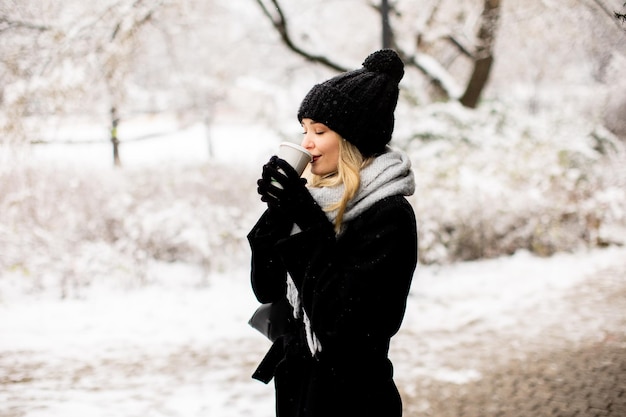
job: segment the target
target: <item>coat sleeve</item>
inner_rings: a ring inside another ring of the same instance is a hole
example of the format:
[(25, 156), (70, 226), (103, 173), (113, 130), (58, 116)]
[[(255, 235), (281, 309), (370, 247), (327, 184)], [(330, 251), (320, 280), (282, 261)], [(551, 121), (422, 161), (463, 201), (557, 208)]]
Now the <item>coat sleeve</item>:
[(403, 319), (408, 292), (417, 260), (417, 236), (414, 212), (404, 198), (397, 196), (380, 201), (359, 218), (354, 220), (345, 233), (346, 237), (333, 240), (317, 235), (315, 230), (299, 233), (279, 243), (280, 254), (303, 298), (303, 304), (315, 332), (323, 346), (352, 345), (368, 338), (387, 339), (397, 332)]
[(272, 215), (267, 210), (258, 221), (247, 236), (251, 249), (251, 282), (253, 291), (259, 302), (264, 303), (277, 301), (285, 295), (286, 281), (286, 270), (275, 248), (278, 241), (288, 236), (292, 225)]

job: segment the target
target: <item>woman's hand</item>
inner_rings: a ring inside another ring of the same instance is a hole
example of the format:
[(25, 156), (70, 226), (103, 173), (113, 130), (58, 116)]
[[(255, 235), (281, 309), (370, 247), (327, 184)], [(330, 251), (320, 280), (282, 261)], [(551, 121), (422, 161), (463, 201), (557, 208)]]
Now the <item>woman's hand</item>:
[(303, 230), (319, 227), (332, 229), (332, 226), (321, 208), (314, 199), (306, 187), (306, 179), (301, 178), (293, 168), (283, 159), (274, 156), (263, 167), (262, 178), (257, 181), (258, 192), (261, 196), (261, 200), (267, 203), (270, 210), (277, 212), (293, 221)]

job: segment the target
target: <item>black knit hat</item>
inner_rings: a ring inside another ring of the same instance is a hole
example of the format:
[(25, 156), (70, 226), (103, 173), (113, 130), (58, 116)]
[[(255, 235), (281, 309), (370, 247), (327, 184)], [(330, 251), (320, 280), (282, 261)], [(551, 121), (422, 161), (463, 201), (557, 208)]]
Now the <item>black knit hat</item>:
[(324, 124), (357, 147), (363, 155), (367, 157), (382, 153), (385, 147), (390, 141), (394, 126), (394, 115), (399, 93), (398, 85), (404, 74), (404, 65), (396, 52), (390, 49), (384, 49), (373, 53), (366, 58), (362, 68), (341, 74), (313, 87), (304, 99), (298, 112), (298, 121), (308, 118)]

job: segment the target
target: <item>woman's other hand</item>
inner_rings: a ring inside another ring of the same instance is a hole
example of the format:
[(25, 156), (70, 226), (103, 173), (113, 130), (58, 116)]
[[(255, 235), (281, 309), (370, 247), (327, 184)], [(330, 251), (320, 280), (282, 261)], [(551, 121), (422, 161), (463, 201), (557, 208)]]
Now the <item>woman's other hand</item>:
[(274, 156), (263, 167), (262, 178), (257, 181), (258, 191), (261, 196), (261, 200), (267, 203), (270, 210), (279, 212), (294, 222), (303, 230), (319, 227), (332, 229), (332, 226), (321, 208), (314, 199), (306, 187), (306, 179), (300, 177), (294, 169), (283, 159)]

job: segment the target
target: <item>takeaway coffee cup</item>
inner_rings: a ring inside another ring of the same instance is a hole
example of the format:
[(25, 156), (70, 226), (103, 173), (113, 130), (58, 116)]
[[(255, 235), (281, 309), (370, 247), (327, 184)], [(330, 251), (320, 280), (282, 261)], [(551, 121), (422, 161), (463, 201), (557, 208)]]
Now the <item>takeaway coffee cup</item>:
[[(288, 142), (282, 142), (279, 147), (278, 157), (284, 160), (291, 165), (298, 174), (301, 175), (306, 167), (312, 160), (312, 156), (304, 147)], [(283, 188), (277, 182), (273, 182), (276, 187)]]
[(294, 168), (298, 175), (302, 175), (303, 172), (306, 167), (312, 160), (312, 156), (306, 149), (301, 146), (292, 143), (286, 142), (282, 142), (279, 147), (278, 156), (290, 164)]

